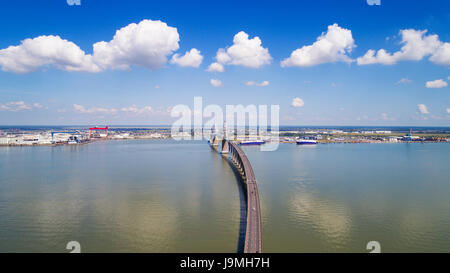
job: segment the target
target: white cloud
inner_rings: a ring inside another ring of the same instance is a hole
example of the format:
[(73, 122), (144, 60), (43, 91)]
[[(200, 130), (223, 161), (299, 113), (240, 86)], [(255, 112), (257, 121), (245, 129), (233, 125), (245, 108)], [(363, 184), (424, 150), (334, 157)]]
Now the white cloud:
[(225, 49), (222, 48), (218, 50), (216, 57), (217, 63), (212, 63), (208, 69), (208, 71), (219, 72), (223, 72), (224, 68), (222, 67), (225, 65), (238, 65), (250, 68), (258, 68), (262, 66), (270, 63), (272, 59), (267, 48), (263, 48), (262, 45), (261, 39), (257, 36), (249, 40), (249, 35), (241, 30), (240, 32), (235, 35), (233, 41), (233, 45)]
[(75, 71), (98, 72), (107, 69), (127, 69), (131, 66), (140, 66), (152, 69), (156, 69), (162, 67), (167, 61), (167, 56), (178, 50), (179, 35), (176, 28), (168, 26), (166, 23), (159, 21), (143, 20), (137, 24), (133, 23), (116, 31), (112, 40), (108, 42), (98, 42), (93, 45), (93, 54), (87, 54), (72, 42), (62, 39), (58, 36), (40, 36), (33, 39), (26, 39), (17, 46), (11, 46), (5, 49), (0, 50), (0, 65), (3, 71), (8, 71), (18, 73), (25, 73), (35, 71), (40, 67), (52, 65), (60, 69), (71, 71)]
[(296, 66), (303, 67), (307, 67), (325, 63), (342, 61), (350, 63), (353, 60), (346, 54), (351, 53), (352, 49), (356, 46), (350, 30), (339, 27), (336, 23), (327, 27), (329, 28), (326, 33), (322, 33), (312, 45), (304, 46), (292, 52), (289, 58), (286, 59), (281, 62), (282, 67)]
[(140, 114), (149, 113), (153, 111), (152, 107), (150, 106), (145, 106), (141, 108), (140, 108), (135, 105), (133, 105), (129, 107), (124, 107), (120, 109), (120, 111), (130, 113)]
[(193, 67), (198, 68), (202, 62), (203, 58), (203, 57), (198, 49), (192, 48), (191, 50), (187, 52), (181, 57), (179, 57), (179, 54), (174, 54), (172, 57), (171, 62), (172, 64), (176, 64), (183, 67)]
[(419, 104), (417, 105), (420, 113), (423, 114), (429, 114), (428, 110), (426, 105), (422, 104)]
[(258, 84), (256, 85), (259, 86), (268, 86), (270, 84), (269, 81), (264, 81)]
[(439, 65), (449, 66), (450, 64), (450, 43), (446, 42), (445, 43), (441, 43), (439, 47), (437, 49), (429, 59), (432, 62)]
[(215, 86), (213, 87), (218, 87), (222, 86), (222, 81), (217, 79), (211, 79), (210, 81), (211, 85)]
[(447, 108), (446, 111), (449, 115), (450, 113), (450, 108)]
[(5, 104), (0, 103), (0, 110), (9, 111), (15, 112), (25, 110), (32, 110), (33, 108), (37, 109), (41, 109), (44, 108), (40, 103), (36, 103), (28, 104), (23, 101), (10, 101), (12, 102), (4, 103)]
[(23, 110), (31, 110), (32, 108), (33, 107), (27, 104), (23, 101), (13, 101), (4, 104), (0, 104), (0, 110), (12, 111), (15, 112)]
[(425, 88), (441, 88), (446, 87), (448, 86), (447, 81), (446, 83), (443, 79), (440, 79), (432, 81), (427, 81), (425, 86), (427, 87)]
[(161, 67), (167, 62), (167, 56), (179, 49), (179, 35), (177, 29), (169, 26), (165, 23), (160, 21), (143, 20), (137, 24), (133, 23), (116, 31), (116, 33), (111, 41), (107, 42), (98, 42), (93, 45), (93, 56), (94, 62), (104, 69), (108, 68), (127, 69), (132, 65), (145, 67), (151, 69), (156, 69)]
[(294, 107), (302, 107), (304, 106), (304, 102), (301, 98), (297, 97), (293, 99), (291, 105)]
[(154, 109), (150, 106), (145, 106), (140, 108), (135, 105), (134, 105), (127, 107), (123, 107), (118, 110), (114, 108), (108, 108), (98, 107), (86, 108), (85, 106), (77, 104), (74, 104), (73, 107), (76, 112), (86, 114), (110, 114), (114, 115), (118, 113), (119, 111), (121, 112), (135, 114), (139, 114), (152, 113)]
[(19, 46), (11, 46), (5, 49), (0, 50), (0, 65), (3, 71), (18, 73), (26, 73), (34, 71), (43, 66), (53, 65), (60, 69), (71, 71), (80, 71), (97, 72), (101, 69), (94, 63), (91, 55), (86, 55), (78, 46), (71, 42), (60, 38), (59, 36), (40, 36), (33, 39), (24, 39)]
[(357, 58), (357, 65), (379, 64), (390, 65), (396, 64), (399, 61), (417, 61), (422, 60), (425, 56), (430, 56), (429, 60), (435, 64), (446, 65), (450, 65), (450, 44), (441, 42), (439, 39), (438, 35), (426, 35), (427, 30), (422, 30), (407, 29), (399, 31), (402, 38), (401, 43), (403, 45), (401, 49), (393, 54), (389, 53), (384, 49), (380, 49), (376, 51), (372, 49), (368, 50), (364, 56)]
[(81, 105), (75, 104), (73, 106), (75, 111), (83, 113), (87, 112), (86, 111), (85, 107)]
[(360, 57), (357, 58), (357, 64), (360, 65), (365, 65), (379, 63), (387, 65), (391, 65), (396, 63), (396, 60), (389, 55), (384, 49), (380, 49), (376, 54), (376, 51), (371, 49), (369, 50), (368, 50), (364, 56)]
[(99, 114), (97, 113), (106, 114), (115, 114), (117, 113), (117, 109), (112, 108), (110, 109), (99, 107), (86, 108), (83, 106), (78, 104), (74, 104), (73, 107), (75, 111), (80, 113), (87, 114)]
[(270, 84), (269, 81), (263, 81), (260, 83), (252, 81), (250, 81), (246, 82), (246, 85), (249, 86), (256, 86), (261, 87), (268, 86)]
[(403, 78), (399, 80), (396, 84), (408, 84), (412, 82), (413, 81), (407, 78)]
[(222, 64), (215, 62), (210, 64), (207, 70), (209, 72), (224, 72), (225, 70), (224, 66)]

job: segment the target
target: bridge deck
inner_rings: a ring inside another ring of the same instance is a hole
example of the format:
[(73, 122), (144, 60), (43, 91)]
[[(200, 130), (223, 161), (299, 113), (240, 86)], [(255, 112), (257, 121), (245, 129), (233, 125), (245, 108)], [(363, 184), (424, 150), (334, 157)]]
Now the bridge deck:
[(258, 189), (255, 176), (250, 162), (245, 154), (242, 150), (236, 143), (229, 141), (229, 148), (231, 152), (231, 156), (235, 157), (242, 170), (247, 188), (247, 219), (246, 234), (244, 250), (245, 253), (262, 253), (262, 239), (261, 214), (259, 196)]

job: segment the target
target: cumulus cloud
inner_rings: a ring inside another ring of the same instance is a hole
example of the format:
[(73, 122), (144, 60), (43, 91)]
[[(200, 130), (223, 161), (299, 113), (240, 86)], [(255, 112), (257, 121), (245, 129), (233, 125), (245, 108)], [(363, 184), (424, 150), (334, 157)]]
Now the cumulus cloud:
[(385, 49), (380, 49), (376, 51), (372, 49), (368, 50), (364, 56), (357, 58), (357, 64), (360, 65), (376, 64), (393, 65), (400, 61), (417, 61), (422, 60), (425, 56), (430, 56), (429, 60), (435, 64), (446, 65), (450, 65), (450, 43), (445, 43), (440, 41), (438, 35), (426, 35), (427, 30), (422, 30), (406, 29), (404, 30), (400, 30), (402, 48), (398, 51), (392, 54), (387, 52)]
[(270, 64), (272, 58), (267, 48), (262, 47), (262, 43), (260, 38), (256, 36), (256, 37), (249, 39), (249, 35), (241, 30), (240, 32), (235, 35), (233, 41), (233, 45), (225, 49), (219, 49), (216, 55), (216, 62), (211, 64), (207, 71), (218, 72), (224, 72), (224, 65), (238, 65), (250, 68), (259, 68), (264, 65)]
[(34, 71), (43, 66), (53, 65), (60, 69), (71, 71), (80, 71), (97, 72), (101, 69), (94, 63), (91, 55), (87, 55), (76, 45), (69, 41), (62, 39), (58, 36), (40, 36), (33, 39), (24, 39), (19, 46), (11, 46), (5, 49), (0, 50), (0, 65), (3, 71), (18, 73), (26, 73)]
[(209, 72), (224, 72), (225, 70), (224, 66), (222, 64), (215, 62), (210, 64), (207, 70)]
[[(98, 72), (107, 69), (127, 69), (131, 66), (140, 66), (152, 69), (161, 68), (167, 61), (167, 56), (178, 50), (179, 35), (177, 29), (169, 26), (165, 23), (160, 21), (143, 20), (137, 24), (133, 23), (117, 30), (112, 40), (108, 42), (103, 41), (93, 44), (93, 54), (87, 54), (72, 42), (63, 39), (58, 36), (40, 36), (33, 39), (24, 39), (19, 46), (13, 46), (0, 50), (0, 65), (2, 70), (18, 73), (26, 73), (34, 71), (43, 66), (48, 66), (52, 65), (62, 70), (73, 71)], [(180, 63), (184, 64), (196, 58), (198, 63), (197, 52), (191, 50), (190, 54), (184, 56), (178, 59)]]
[(179, 54), (174, 54), (172, 57), (171, 62), (172, 64), (176, 64), (183, 67), (193, 67), (198, 68), (202, 62), (203, 58), (203, 57), (198, 49), (192, 48), (190, 51), (186, 52), (184, 56), (179, 57)]
[(449, 115), (450, 113), (450, 108), (447, 108), (446, 111)]
[(167, 56), (178, 50), (179, 35), (177, 29), (169, 26), (165, 23), (160, 21), (143, 20), (137, 24), (133, 23), (116, 31), (116, 33), (111, 41), (107, 42), (104, 41), (93, 44), (93, 58), (95, 63), (99, 65), (102, 69), (112, 68), (119, 69), (127, 69), (132, 65), (145, 67), (151, 69), (156, 69), (162, 67), (167, 61)]
[(302, 107), (304, 106), (304, 102), (301, 98), (297, 97), (293, 99), (291, 105), (294, 107)]
[(269, 81), (263, 81), (260, 83), (252, 81), (250, 81), (246, 82), (246, 85), (249, 86), (256, 86), (261, 87), (268, 86), (270, 84)]
[(215, 87), (219, 87), (223, 85), (221, 80), (215, 79), (211, 79), (210, 81), (211, 85)]
[(336, 23), (327, 27), (329, 28), (326, 33), (322, 33), (312, 45), (304, 46), (292, 52), (289, 58), (287, 58), (280, 63), (282, 67), (296, 66), (303, 67), (307, 67), (325, 63), (342, 61), (343, 62), (353, 62), (347, 54), (351, 53), (352, 49), (356, 47), (351, 30), (339, 27)]
[(450, 64), (450, 43), (447, 42), (443, 43), (441, 41), (440, 45), (429, 59), (432, 62), (439, 65), (449, 66)]
[(446, 87), (448, 86), (447, 82), (442, 79), (437, 79), (439, 80), (427, 81), (425, 86), (427, 87), (425, 88), (441, 88)]
[(426, 105), (422, 104), (418, 104), (417, 107), (418, 105), (418, 109), (421, 114), (429, 114), (428, 110)]
[(25, 110), (32, 110), (33, 108), (40, 109), (44, 107), (39, 103), (28, 104), (23, 101), (12, 101), (7, 103), (1, 104), (0, 102), (0, 110), (9, 111), (15, 112)]

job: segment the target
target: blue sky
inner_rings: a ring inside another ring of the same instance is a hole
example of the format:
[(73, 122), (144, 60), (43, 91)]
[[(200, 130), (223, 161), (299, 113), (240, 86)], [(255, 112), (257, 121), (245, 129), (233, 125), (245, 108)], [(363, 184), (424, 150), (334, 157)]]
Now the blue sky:
[[(6, 1), (0, 11), (0, 125), (83, 124), (171, 124), (170, 107), (179, 104), (193, 105), (193, 96), (203, 96), (203, 104), (280, 104), (280, 123), (286, 125), (397, 125), (450, 126), (450, 61), (450, 1), (395, 1), (381, 0), (381, 6), (369, 6), (365, 0), (339, 1), (105, 1), (81, 0), (81, 6), (70, 6), (63, 0), (43, 1)], [(225, 72), (209, 72), (208, 67), (216, 61)], [(103, 41), (107, 45), (95, 55), (92, 46)], [(194, 48), (201, 53), (190, 56), (180, 57)], [(125, 27), (123, 35), (112, 41), (116, 32)], [(222, 47), (225, 58), (219, 60), (217, 53)], [(240, 37), (244, 44), (234, 43), (235, 34)], [(281, 65), (296, 49), (298, 54)], [(134, 23), (140, 29), (133, 32), (129, 26)], [(376, 55), (380, 48), (388, 56)], [(173, 54), (178, 54), (178, 61), (172, 62)], [(321, 34), (325, 42), (316, 43)], [(210, 82), (217, 79), (217, 88)], [(249, 36), (239, 36), (241, 31)], [(369, 50), (376, 50), (371, 57)]]

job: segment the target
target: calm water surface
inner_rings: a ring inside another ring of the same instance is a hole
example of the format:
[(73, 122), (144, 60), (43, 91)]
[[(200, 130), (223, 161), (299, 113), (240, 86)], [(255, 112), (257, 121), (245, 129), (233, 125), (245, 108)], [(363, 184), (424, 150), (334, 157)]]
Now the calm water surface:
[[(206, 143), (140, 140), (99, 142), (78, 146), (41, 147), (0, 147), (0, 252), (13, 251), (66, 252), (65, 246), (68, 241), (79, 241), (84, 252), (236, 252), (238, 245), (241, 206), (238, 183), (229, 165), (210, 149)], [(439, 251), (450, 252), (450, 144), (337, 144), (310, 146), (282, 144), (276, 152), (260, 152), (258, 147), (244, 147), (253, 167), (259, 184), (263, 222), (263, 251), (268, 252), (364, 252), (367, 242), (375, 240), (380, 242), (382, 251)]]
[(258, 180), (263, 221), (263, 248), (267, 252), (366, 252), (366, 243), (373, 240), (380, 242), (382, 252), (422, 252), (435, 251), (450, 252), (450, 143), (438, 143), (422, 144), (409, 144), (322, 144), (314, 146), (281, 145), (277, 152), (260, 152), (257, 147), (248, 147), (244, 149), (251, 162)]
[(65, 252), (66, 243), (73, 240), (80, 242), (82, 252), (237, 252), (240, 217), (239, 211), (240, 207), (237, 181), (228, 164), (214, 153), (206, 143), (140, 140), (99, 142), (77, 146), (39, 147), (0, 147), (0, 252), (13, 251)]

